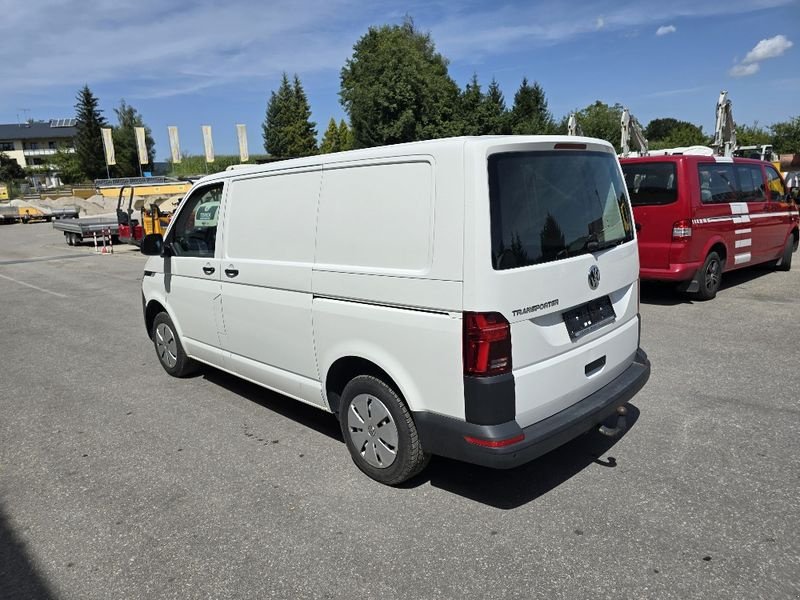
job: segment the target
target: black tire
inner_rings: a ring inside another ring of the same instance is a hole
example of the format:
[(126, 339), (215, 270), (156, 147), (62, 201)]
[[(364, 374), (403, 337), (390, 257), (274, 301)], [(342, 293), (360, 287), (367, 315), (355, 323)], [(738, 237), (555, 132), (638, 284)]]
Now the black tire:
[(155, 317), (151, 331), (151, 335), (159, 362), (166, 372), (173, 377), (186, 377), (196, 372), (199, 367), (198, 363), (188, 357), (183, 348), (173, 323), (166, 312), (161, 312)]
[[(353, 460), (359, 469), (374, 480), (387, 485), (396, 485), (404, 482), (421, 472), (429, 462), (430, 456), (424, 452), (410, 411), (396, 391), (378, 378), (366, 374), (353, 378), (343, 390), (340, 411), (340, 425), (345, 442)], [(384, 419), (370, 428), (367, 414), (362, 417), (358, 409), (360, 404), (362, 408), (367, 403), (367, 412), (377, 408), (371, 418)], [(396, 427), (396, 441), (392, 452), (393, 433), (389, 428)], [(373, 463), (383, 455), (382, 467)], [(382, 427), (387, 427), (388, 436), (381, 436)], [(351, 419), (356, 423), (355, 427), (350, 426)], [(388, 415), (382, 416), (384, 407)], [(366, 440), (359, 446), (359, 440)], [(358, 428), (363, 423), (366, 428)]]
[(66, 232), (65, 231), (65, 236), (66, 242), (69, 246), (73, 246), (74, 245), (74, 241), (72, 233)]
[(719, 254), (713, 251), (706, 257), (703, 265), (697, 273), (697, 277), (699, 288), (695, 295), (696, 298), (703, 301), (711, 300), (715, 297), (721, 283), (722, 271), (723, 266)]
[(790, 235), (787, 240), (781, 257), (775, 264), (775, 268), (780, 271), (790, 271), (791, 267), (793, 254), (795, 250), (795, 239), (793, 235)]

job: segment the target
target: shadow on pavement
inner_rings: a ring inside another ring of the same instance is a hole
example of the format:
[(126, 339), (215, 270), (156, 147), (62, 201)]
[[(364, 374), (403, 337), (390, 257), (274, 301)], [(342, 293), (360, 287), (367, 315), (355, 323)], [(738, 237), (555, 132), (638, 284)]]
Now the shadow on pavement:
[(11, 600), (23, 599), (30, 600), (47, 600), (55, 598), (47, 583), (37, 571), (28, 555), (24, 544), (14, 533), (0, 504), (0, 598)]
[(617, 458), (610, 456), (605, 459), (599, 458), (613, 447), (635, 424), (641, 412), (635, 406), (628, 404), (628, 430), (621, 436), (611, 438), (592, 430), (543, 456), (529, 463), (511, 470), (495, 470), (435, 456), (426, 470), (417, 478), (409, 482), (408, 487), (413, 487), (430, 480), (431, 486), (504, 510), (513, 509), (535, 500), (568, 480), (590, 465), (595, 464), (610, 468), (617, 467)]
[[(425, 471), (415, 478), (399, 487), (414, 488), (429, 482), (434, 487), (501, 509), (513, 509), (540, 497), (592, 464), (615, 468), (618, 460), (612, 456), (604, 460), (599, 459), (623, 437), (610, 438), (593, 430), (532, 462), (512, 470), (496, 470), (435, 456)], [(202, 375), (209, 381), (296, 422), (343, 443), (338, 423), (333, 415), (207, 366)], [(640, 412), (633, 404), (628, 404), (628, 431), (637, 423)]]
[[(646, 281), (641, 281), (640, 294), (640, 299), (642, 303), (666, 306), (672, 306), (682, 304), (691, 304), (697, 302), (692, 295), (677, 291), (676, 284), (666, 282)], [(723, 273), (719, 292), (745, 284), (770, 274), (775, 270), (767, 264), (765, 264)]]
[(297, 422), (329, 437), (344, 443), (337, 420), (332, 414), (244, 380), (232, 375), (204, 365), (201, 372), (205, 379), (274, 412)]

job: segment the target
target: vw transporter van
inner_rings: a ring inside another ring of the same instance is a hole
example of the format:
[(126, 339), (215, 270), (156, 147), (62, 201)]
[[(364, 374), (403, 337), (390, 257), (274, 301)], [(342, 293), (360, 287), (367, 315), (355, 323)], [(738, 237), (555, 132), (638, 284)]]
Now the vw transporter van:
[(622, 173), (611, 144), (596, 139), (552, 136), (508, 136), (444, 139), (323, 155), (231, 170), (199, 180), (182, 203), (165, 235), (149, 235), (141, 249), (148, 256), (142, 285), (145, 324), (164, 370), (182, 377), (202, 362), (336, 415), (353, 461), (367, 475), (385, 484), (397, 484), (419, 473), (434, 454), (500, 469), (523, 464), (596, 427), (611, 436), (624, 428), (626, 404), (649, 379), (650, 365), (640, 343), (638, 256), (632, 214)]

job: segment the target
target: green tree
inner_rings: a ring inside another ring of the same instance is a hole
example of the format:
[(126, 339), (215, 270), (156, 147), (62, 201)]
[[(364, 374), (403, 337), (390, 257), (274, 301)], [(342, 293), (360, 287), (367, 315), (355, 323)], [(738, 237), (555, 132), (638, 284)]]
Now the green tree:
[(536, 81), (531, 86), (526, 78), (524, 78), (514, 98), (514, 104), (510, 113), (510, 129), (512, 134), (548, 134), (553, 132), (555, 125), (552, 115), (549, 110), (545, 94), (541, 86)]
[(349, 117), (353, 135), (353, 145), (358, 148), (450, 136), (459, 132), (456, 117), (459, 89), (448, 73), (448, 61), (436, 51), (430, 35), (417, 30), (412, 20), (407, 18), (402, 25), (373, 27), (354, 45), (354, 52), (341, 71), (340, 99)]
[(737, 144), (742, 146), (757, 145), (766, 145), (772, 143), (772, 136), (768, 129), (761, 127), (756, 120), (752, 125), (736, 125)]
[(112, 168), (116, 177), (136, 177), (140, 175), (140, 167), (135, 132), (135, 127), (145, 127), (145, 140), (148, 156), (148, 163), (153, 163), (155, 156), (155, 145), (150, 128), (145, 125), (141, 116), (135, 108), (128, 104), (122, 99), (119, 107), (114, 109), (119, 123), (113, 128), (112, 134), (115, 150), (116, 165)]
[(483, 127), (481, 134), (488, 135), (499, 135), (509, 133), (508, 112), (502, 92), (497, 82), (494, 78), (488, 87), (481, 106)]
[[(617, 152), (621, 151), (619, 145), (621, 133), (621, 118), (623, 107), (618, 103), (610, 106), (598, 100), (596, 102), (575, 113), (579, 123), (585, 136), (599, 138), (608, 141), (613, 144)], [(564, 132), (566, 132), (566, 116), (563, 124)]]
[(4, 153), (0, 152), (0, 181), (9, 184), (9, 185), (15, 181), (24, 179), (26, 175), (24, 170), (15, 159), (10, 158)]
[(703, 133), (702, 128), (689, 122), (670, 118), (658, 118), (650, 121), (645, 129), (645, 135), (648, 140), (650, 149), (658, 149), (680, 147), (695, 145), (705, 145), (709, 143), (707, 136)]
[(478, 81), (477, 74), (473, 74), (472, 78), (460, 95), (459, 100), (459, 108), (460, 134), (465, 135), (474, 136), (481, 135), (485, 129), (483, 116), (484, 96), (481, 90), (481, 87)]
[(280, 85), (277, 91), (272, 91), (267, 107), (265, 120), (262, 126), (265, 150), (272, 156), (278, 158), (285, 158), (311, 155), (317, 153), (316, 140), (316, 124), (310, 121), (311, 113), (307, 98), (297, 75), (295, 75), (293, 85), (289, 80), (287, 74), (283, 73)]
[(340, 143), (339, 138), (339, 129), (334, 118), (331, 118), (322, 140), (319, 150), (321, 154), (325, 154), (338, 151)]
[(85, 177), (92, 179), (101, 178), (106, 175), (106, 165), (100, 128), (108, 126), (98, 106), (98, 101), (86, 84), (78, 93), (76, 106), (76, 125), (75, 148), (80, 168)]
[(331, 118), (328, 125), (319, 149), (320, 154), (344, 151), (350, 149), (350, 131), (344, 119), (337, 125), (335, 119)]
[(353, 148), (352, 132), (350, 128), (344, 120), (342, 119), (339, 124), (339, 133), (338, 131), (339, 138), (340, 150), (342, 151), (349, 150)]
[(81, 169), (81, 166), (77, 154), (70, 148), (64, 145), (59, 145), (54, 155), (50, 158), (50, 162), (62, 183), (67, 184), (74, 184), (84, 181), (85, 177)]
[(800, 116), (790, 118), (788, 121), (773, 124), (770, 128), (773, 136), (772, 142), (776, 153), (783, 154), (791, 154), (800, 153)]

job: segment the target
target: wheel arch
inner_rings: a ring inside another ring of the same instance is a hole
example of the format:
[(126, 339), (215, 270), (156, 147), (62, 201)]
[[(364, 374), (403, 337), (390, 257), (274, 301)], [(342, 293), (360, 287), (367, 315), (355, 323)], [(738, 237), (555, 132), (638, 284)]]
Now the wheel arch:
[(413, 408), (408, 399), (408, 395), (404, 393), (404, 387), (408, 390), (408, 385), (403, 385), (397, 380), (403, 377), (398, 377), (374, 360), (367, 359), (357, 354), (347, 354), (335, 359), (326, 370), (323, 382), (323, 388), (329, 409), (338, 417), (342, 393), (347, 383), (357, 376), (362, 375), (371, 375), (381, 380), (394, 390), (413, 412)]

